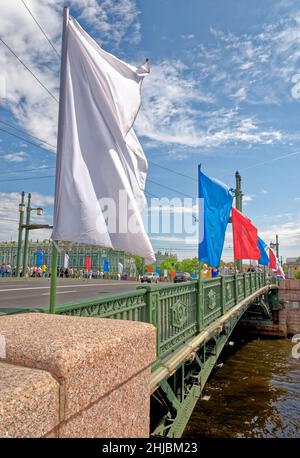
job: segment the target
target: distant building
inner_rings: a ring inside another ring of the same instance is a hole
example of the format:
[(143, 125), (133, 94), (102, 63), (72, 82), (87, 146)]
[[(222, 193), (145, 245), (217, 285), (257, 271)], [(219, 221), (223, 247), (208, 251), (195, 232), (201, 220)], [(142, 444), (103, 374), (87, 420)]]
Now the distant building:
[(288, 269), (288, 277), (289, 279), (293, 279), (294, 277), (295, 271), (300, 270), (300, 257), (286, 258), (286, 265)]
[[(63, 267), (65, 254), (69, 255), (69, 268), (85, 269), (85, 261), (87, 257), (91, 257), (91, 269), (95, 271), (99, 271), (103, 270), (104, 259), (108, 261), (109, 269), (109, 273), (118, 273), (118, 265), (120, 262), (123, 266), (123, 273), (127, 273), (131, 277), (137, 276), (135, 261), (133, 256), (127, 253), (106, 248), (82, 244), (70, 243), (65, 243), (62, 251), (58, 255), (58, 267)], [(38, 250), (41, 250), (43, 254), (42, 263), (47, 265), (49, 270), (51, 266), (51, 243), (48, 239), (43, 241), (29, 242), (28, 265), (29, 267), (37, 265)], [(0, 264), (9, 264), (13, 267), (16, 267), (17, 251), (17, 242), (0, 242)], [(22, 256), (21, 263), (22, 265)]]
[(177, 258), (177, 255), (173, 253), (165, 251), (165, 253), (160, 252), (162, 251), (158, 251), (155, 253), (156, 261), (155, 265), (159, 266), (162, 262), (170, 258), (170, 257), (174, 257)]

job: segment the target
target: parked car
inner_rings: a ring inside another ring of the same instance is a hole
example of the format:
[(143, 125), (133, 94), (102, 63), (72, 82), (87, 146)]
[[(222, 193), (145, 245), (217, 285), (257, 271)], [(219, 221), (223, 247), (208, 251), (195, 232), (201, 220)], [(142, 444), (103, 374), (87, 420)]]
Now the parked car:
[(174, 277), (174, 283), (182, 282), (191, 281), (191, 275), (187, 272), (177, 272)]
[(159, 275), (155, 272), (149, 272), (145, 274), (141, 277), (141, 281), (142, 283), (145, 282), (151, 283), (153, 282), (157, 283), (159, 279)]

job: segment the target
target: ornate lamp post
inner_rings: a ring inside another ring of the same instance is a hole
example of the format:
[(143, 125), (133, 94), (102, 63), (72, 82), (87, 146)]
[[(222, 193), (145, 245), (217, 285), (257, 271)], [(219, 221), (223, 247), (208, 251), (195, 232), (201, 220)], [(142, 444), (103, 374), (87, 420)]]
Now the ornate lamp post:
[[(43, 214), (43, 210), (41, 207), (33, 208), (31, 206), (31, 193), (28, 194), (28, 199), (26, 213), (26, 224), (21, 226), (26, 229), (25, 230), (25, 239), (24, 246), (23, 261), (23, 265), (22, 276), (25, 277), (26, 275), (27, 266), (28, 260), (28, 248), (29, 230), (43, 227), (45, 226), (39, 225), (30, 225), (30, 224), (31, 211), (36, 211), (37, 216), (42, 216)], [(47, 227), (49, 227), (48, 224)]]
[(22, 241), (23, 223), (25, 208), (24, 197), (25, 199), (25, 193), (24, 190), (21, 194), (21, 201), (19, 205), (19, 217), (18, 238), (17, 252), (16, 269), (16, 276), (19, 277), (20, 275), (20, 264), (22, 248)]
[(270, 248), (273, 250), (275, 250), (276, 256), (279, 262), (279, 245), (278, 236), (276, 233), (276, 242), (270, 242)]

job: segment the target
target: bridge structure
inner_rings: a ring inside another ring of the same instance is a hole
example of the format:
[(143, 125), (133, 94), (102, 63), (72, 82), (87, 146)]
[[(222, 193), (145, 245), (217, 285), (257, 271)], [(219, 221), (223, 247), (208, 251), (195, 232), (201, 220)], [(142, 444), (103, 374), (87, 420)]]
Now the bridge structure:
[[(281, 308), (278, 299), (276, 278), (269, 278), (265, 272), (250, 272), (228, 276), (222, 276), (212, 279), (201, 279), (180, 284), (139, 286), (135, 291), (74, 303), (57, 306), (55, 313), (61, 315), (110, 318), (114, 319), (140, 321), (153, 324), (156, 328), (156, 360), (152, 366), (151, 387), (151, 421), (150, 430), (152, 436), (181, 437), (192, 412), (211, 373), (214, 368), (225, 345), (229, 342), (230, 336), (238, 322), (246, 316), (256, 320), (272, 323), (272, 314)], [(40, 312), (46, 311), (34, 309)]]

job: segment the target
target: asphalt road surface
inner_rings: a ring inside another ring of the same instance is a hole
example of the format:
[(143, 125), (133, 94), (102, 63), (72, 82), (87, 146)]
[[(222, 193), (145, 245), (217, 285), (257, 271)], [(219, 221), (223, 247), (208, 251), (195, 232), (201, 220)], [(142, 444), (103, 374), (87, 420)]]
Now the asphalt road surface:
[[(33, 278), (33, 279), (5, 279), (0, 278), (0, 313), (22, 309), (35, 308), (46, 308), (49, 306), (50, 292), (50, 279)], [(128, 281), (100, 280), (58, 279), (57, 288), (57, 305), (62, 304), (95, 298), (100, 296), (119, 293), (134, 290), (138, 287), (138, 282)]]

